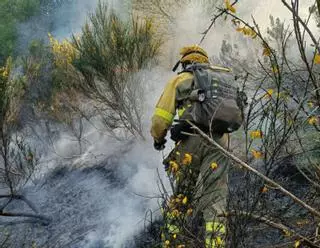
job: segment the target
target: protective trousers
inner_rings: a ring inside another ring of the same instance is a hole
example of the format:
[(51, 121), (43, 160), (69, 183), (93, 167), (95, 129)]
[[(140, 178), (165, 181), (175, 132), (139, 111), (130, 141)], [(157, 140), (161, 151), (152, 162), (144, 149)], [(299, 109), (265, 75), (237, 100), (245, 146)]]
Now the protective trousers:
[[(177, 142), (176, 146), (164, 161), (164, 163), (167, 168), (169, 176), (173, 183), (173, 194), (166, 207), (165, 216), (165, 229), (167, 233), (164, 238), (165, 242), (164, 247), (202, 247), (211, 248), (224, 247), (226, 230), (225, 220), (217, 215), (224, 212), (226, 208), (226, 199), (228, 191), (227, 184), (227, 173), (229, 165), (229, 160), (216, 148), (209, 144), (199, 136), (195, 134), (182, 141)], [(212, 136), (223, 147), (227, 147), (228, 135), (221, 136)]]

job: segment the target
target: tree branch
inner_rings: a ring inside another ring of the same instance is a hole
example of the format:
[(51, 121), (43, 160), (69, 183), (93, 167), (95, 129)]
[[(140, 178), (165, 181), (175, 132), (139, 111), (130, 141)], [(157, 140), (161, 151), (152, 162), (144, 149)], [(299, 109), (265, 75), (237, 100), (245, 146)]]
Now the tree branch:
[(217, 217), (221, 217), (228, 218), (229, 216), (233, 216), (240, 215), (249, 217), (265, 224), (269, 226), (279, 230), (286, 233), (291, 234), (300, 239), (306, 244), (310, 247), (316, 248), (320, 248), (320, 246), (319, 246), (306, 237), (298, 233), (294, 230), (286, 226), (281, 223), (278, 223), (271, 220), (266, 217), (260, 216), (254, 214), (241, 211), (240, 212), (236, 211), (229, 211), (231, 212), (222, 213), (217, 215)]
[(40, 220), (45, 224), (48, 225), (51, 220), (51, 219), (45, 216), (41, 215), (32, 214), (22, 213), (14, 213), (4, 212), (0, 212), (0, 216), (9, 217), (19, 217), (34, 218)]
[(39, 212), (37, 208), (36, 208), (34, 204), (25, 197), (21, 195), (0, 195), (0, 199), (3, 198), (10, 198), (12, 199), (24, 201), (35, 213), (38, 213)]
[(213, 145), (224, 154), (247, 170), (254, 173), (256, 175), (261, 178), (265, 181), (272, 186), (277, 188), (279, 190), (284, 194), (289, 197), (295, 202), (301, 206), (306, 209), (315, 216), (320, 217), (320, 212), (319, 212), (315, 209), (300, 199), (277, 183), (271, 179), (267, 177), (234, 155), (226, 150), (215, 141), (212, 139), (201, 130), (194, 124), (188, 120), (187, 121), (192, 127), (194, 129), (198, 132), (200, 136)]
[[(303, 27), (307, 32), (312, 40), (317, 49), (318, 53), (320, 53), (319, 41), (318, 43), (317, 41), (309, 28), (306, 24), (301, 18), (300, 16), (296, 15), (295, 11), (293, 9), (285, 0), (281, 0), (284, 5), (291, 11), (293, 15), (295, 15), (298, 21)], [(319, 10), (319, 4), (318, 4), (320, 1), (318, 0), (317, 0), (318, 8)]]

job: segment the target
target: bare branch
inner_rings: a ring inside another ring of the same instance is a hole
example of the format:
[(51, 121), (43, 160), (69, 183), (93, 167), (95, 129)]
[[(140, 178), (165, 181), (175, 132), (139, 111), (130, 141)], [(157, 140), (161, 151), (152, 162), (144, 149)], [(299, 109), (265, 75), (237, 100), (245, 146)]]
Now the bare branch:
[(315, 209), (287, 190), (277, 183), (271, 179), (267, 177), (246, 163), (241, 160), (231, 153), (226, 150), (215, 141), (212, 139), (201, 130), (195, 125), (191, 122), (187, 121), (199, 134), (200, 136), (220, 150), (221, 152), (234, 161), (239, 164), (244, 168), (261, 178), (272, 186), (275, 187), (287, 196), (289, 197), (295, 202), (301, 206), (306, 209), (315, 216), (320, 217), (320, 212)]
[(311, 241), (310, 239), (298, 233), (294, 230), (288, 227), (281, 223), (275, 222), (271, 220), (267, 217), (259, 216), (251, 213), (235, 211), (229, 211), (229, 212), (218, 214), (217, 217), (221, 217), (228, 218), (229, 216), (233, 216), (238, 215), (245, 216), (251, 218), (252, 218), (269, 226), (279, 230), (283, 232), (298, 238), (300, 239), (306, 244), (310, 247), (316, 248), (320, 248), (320, 246)]

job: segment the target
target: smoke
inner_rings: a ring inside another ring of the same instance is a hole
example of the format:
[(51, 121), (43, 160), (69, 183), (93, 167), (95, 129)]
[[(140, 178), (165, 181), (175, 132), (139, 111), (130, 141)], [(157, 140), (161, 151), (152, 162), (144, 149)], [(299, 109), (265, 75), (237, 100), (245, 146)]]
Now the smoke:
[[(53, 223), (45, 230), (37, 228), (31, 236), (40, 243), (49, 242), (49, 247), (124, 247), (127, 241), (131, 239), (135, 233), (143, 228), (146, 210), (150, 209), (159, 215), (157, 198), (149, 199), (159, 195), (157, 168), (161, 178), (167, 184), (162, 166), (162, 155), (168, 153), (173, 146), (169, 141), (163, 154), (153, 150), (151, 138), (149, 134), (151, 116), (155, 105), (166, 83), (175, 74), (170, 70), (179, 57), (179, 49), (185, 45), (199, 43), (205, 30), (209, 25), (214, 12), (204, 11), (205, 7), (197, 3), (184, 4), (174, 16), (174, 21), (168, 24), (169, 33), (164, 47), (162, 64), (157, 67), (139, 72), (139, 76), (145, 86), (145, 106), (143, 122), (146, 140), (129, 142), (116, 140), (99, 130), (99, 123), (95, 123), (94, 127), (89, 123), (85, 123), (82, 152), (80, 152), (79, 144), (70, 133), (56, 127), (57, 137), (54, 139), (52, 153), (47, 152), (41, 159), (41, 166), (35, 186), (29, 185), (25, 193), (31, 200), (39, 205), (42, 213), (53, 218)], [(92, 12), (98, 1), (77, 0), (54, 5), (49, 8), (43, 8), (43, 12), (26, 23), (21, 24), (19, 28), (19, 50), (25, 50), (30, 40), (35, 39), (46, 39), (48, 31), (60, 39), (69, 38), (71, 34), (79, 32), (87, 17), (88, 12)], [(290, 15), (285, 8), (281, 7), (278, 0), (262, 1), (245, 0), (239, 2), (236, 7), (239, 15), (251, 22), (251, 13), (255, 17), (258, 24), (265, 32), (268, 25), (270, 13), (290, 21)], [(248, 57), (248, 49), (252, 43), (237, 33), (229, 20), (219, 20), (209, 33), (201, 45), (213, 56), (219, 56), (223, 40), (227, 40), (232, 44), (240, 44), (245, 50), (241, 56)], [(120, 12), (123, 18), (127, 17), (127, 11), (131, 6), (126, 1), (109, 1), (110, 5)], [(307, 11), (307, 3), (301, 10), (306, 15)], [(255, 53), (255, 45), (250, 49)]]
[[(169, 36), (167, 40), (167, 59), (166, 63), (174, 64), (179, 57), (179, 49), (183, 46), (191, 44), (199, 44), (211, 22), (211, 19), (220, 11), (216, 9), (224, 7), (224, 1), (216, 1), (216, 8), (211, 5), (209, 11), (207, 7), (211, 4), (204, 4), (199, 1), (183, 5), (177, 12), (174, 21), (168, 25), (168, 30)], [(258, 40), (252, 40), (240, 33), (236, 32), (236, 28), (231, 23), (232, 18), (228, 17), (226, 20), (219, 18), (209, 31), (203, 41), (200, 45), (214, 58), (219, 57), (221, 50), (222, 43), (225, 41), (233, 47), (236, 46), (239, 52), (239, 56), (245, 60), (249, 58), (253, 61), (257, 61), (257, 56), (261, 55), (262, 45)], [(267, 37), (267, 28), (270, 27), (270, 16), (274, 16), (274, 19), (278, 18), (284, 23), (285, 29), (287, 26), (293, 31), (292, 18), (292, 13), (279, 1), (275, 0), (261, 1), (246, 0), (238, 2), (235, 6), (236, 10), (235, 14), (253, 26), (253, 18), (258, 25), (260, 30), (265, 37)], [(308, 18), (309, 12), (309, 7), (315, 3), (310, 0), (300, 3), (299, 10), (299, 15), (304, 20)], [(298, 57), (298, 50), (295, 44), (291, 44), (292, 48), (288, 54), (293, 58)], [(317, 29), (314, 17), (310, 18), (308, 26), (314, 31)], [(306, 36), (307, 44), (310, 38)], [(219, 62), (214, 59), (213, 63)]]
[[(48, 39), (48, 33), (51, 33), (55, 38), (60, 39), (69, 38), (71, 34), (75, 34), (80, 32), (83, 25), (88, 18), (88, 14), (94, 12), (99, 0), (53, 0), (55, 1), (47, 0), (42, 0), (40, 8), (40, 13), (29, 20), (18, 25), (18, 44), (16, 49), (17, 53), (22, 54), (26, 52), (31, 40), (41, 40), (47, 43)], [(103, 0), (100, 2), (106, 2), (110, 9), (114, 9), (122, 18), (128, 18), (131, 5), (130, 1), (124, 0), (119, 1), (115, 0)]]

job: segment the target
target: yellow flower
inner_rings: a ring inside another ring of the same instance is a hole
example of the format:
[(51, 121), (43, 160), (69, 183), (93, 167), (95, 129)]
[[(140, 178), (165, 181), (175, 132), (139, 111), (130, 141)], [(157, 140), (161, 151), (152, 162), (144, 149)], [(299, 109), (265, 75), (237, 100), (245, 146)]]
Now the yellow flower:
[(265, 185), (261, 190), (262, 193), (266, 193), (268, 190), (268, 189)]
[(170, 241), (168, 240), (166, 240), (165, 243), (166, 246), (169, 246), (170, 245)]
[(301, 244), (300, 240), (296, 240), (294, 244), (294, 246), (295, 248), (299, 248)]
[(172, 216), (175, 217), (179, 217), (180, 215), (180, 214), (179, 210), (175, 209), (172, 211)]
[(242, 33), (246, 36), (249, 36), (253, 38), (254, 39), (257, 35), (257, 34), (254, 29), (253, 29), (249, 27), (239, 27), (235, 30), (238, 32)]
[(176, 239), (177, 238), (177, 234), (173, 234), (173, 239)]
[(251, 151), (254, 158), (259, 159), (263, 157), (263, 153), (259, 151), (257, 151), (252, 149)]
[(186, 205), (188, 201), (188, 199), (189, 198), (185, 197), (184, 198), (182, 201), (183, 204)]
[(57, 67), (67, 66), (71, 64), (76, 57), (76, 50), (70, 42), (66, 40), (64, 40), (61, 42), (53, 38), (53, 36), (49, 33), (48, 35), (50, 43), (54, 57), (54, 62)]
[(318, 123), (318, 118), (315, 116), (311, 116), (308, 118), (308, 122), (310, 125), (314, 125)]
[(170, 161), (169, 163), (171, 170), (172, 173), (176, 173), (179, 169), (179, 165), (174, 161)]
[(320, 64), (320, 55), (318, 52), (314, 57), (314, 64)]
[(232, 12), (233, 13), (237, 12), (236, 11), (236, 9), (231, 5), (230, 0), (225, 0), (226, 8), (228, 10)]
[(183, 194), (179, 194), (177, 197), (181, 199), (185, 196)]
[(308, 101), (307, 103), (309, 108), (313, 108), (314, 106), (313, 102), (312, 101)]
[(215, 162), (213, 162), (213, 164), (212, 162), (210, 166), (212, 170), (216, 170), (218, 168), (218, 164)]
[(192, 161), (192, 155), (188, 153), (184, 154), (184, 159), (183, 157), (182, 164), (185, 165), (190, 165)]
[(177, 248), (185, 248), (185, 245), (178, 245)]
[(242, 27), (238, 27), (236, 30), (237, 32), (241, 32), (242, 33), (244, 29), (244, 27), (240, 28)]
[(222, 239), (220, 238), (222, 237), (217, 236), (215, 240), (215, 244), (218, 246), (221, 246), (223, 243)]
[(254, 130), (249, 132), (251, 133), (249, 134), (251, 139), (262, 138), (263, 136), (263, 132), (260, 130)]
[(183, 194), (179, 194), (175, 200), (176, 204), (177, 203), (183, 202), (182, 201), (184, 197), (184, 195)]
[(191, 209), (190, 207), (187, 211), (187, 215), (190, 216), (192, 215), (193, 211), (192, 207)]
[(266, 46), (265, 45), (263, 51), (262, 55), (265, 56), (270, 56), (271, 55), (271, 51), (270, 47)]
[(273, 73), (278, 73), (278, 69), (277, 65), (273, 65), (272, 68)]
[(263, 98), (271, 98), (274, 91), (273, 89), (268, 89), (264, 95)]
[(286, 229), (281, 230), (283, 231), (285, 237), (290, 237), (292, 235), (290, 231)]
[(7, 70), (4, 70), (2, 74), (4, 76), (2, 77), (7, 77), (8, 75), (8, 74)]

